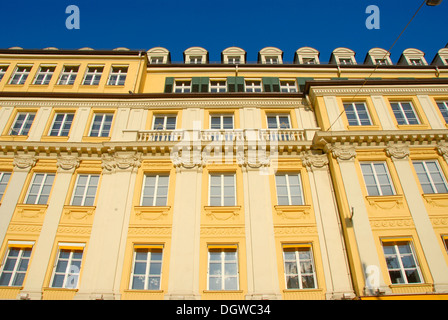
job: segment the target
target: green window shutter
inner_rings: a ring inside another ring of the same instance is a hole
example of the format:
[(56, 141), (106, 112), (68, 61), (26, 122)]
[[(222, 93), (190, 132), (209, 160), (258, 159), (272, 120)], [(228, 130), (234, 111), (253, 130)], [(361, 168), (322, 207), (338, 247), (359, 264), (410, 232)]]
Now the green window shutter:
[(165, 87), (164, 91), (165, 93), (169, 93), (173, 92), (174, 78), (175, 77), (166, 77), (165, 83)]
[(272, 92), (280, 92), (280, 82), (279, 78), (275, 77), (273, 77), (272, 79), (271, 77)]
[(191, 81), (192, 88), (192, 92), (200, 92), (201, 78), (199, 77), (192, 77), (192, 83)]
[(200, 92), (208, 92), (209, 90), (209, 77), (201, 77), (200, 80), (201, 78), (200, 83), (201, 81), (200, 88)]
[(349, 78), (337, 77), (339, 78), (331, 78), (331, 80), (341, 81), (344, 80), (349, 80)]
[(273, 92), (272, 89), (272, 78), (270, 77), (263, 77), (262, 80), (264, 91), (265, 92)]
[(245, 83), (244, 82), (244, 77), (235, 77), (236, 79), (236, 86), (237, 92), (244, 92)]
[(227, 77), (227, 91), (230, 92), (236, 92), (236, 77)]
[(299, 92), (303, 92), (304, 90), (306, 81), (310, 81), (314, 80), (314, 78), (306, 77), (298, 77), (297, 79), (297, 83), (299, 91)]

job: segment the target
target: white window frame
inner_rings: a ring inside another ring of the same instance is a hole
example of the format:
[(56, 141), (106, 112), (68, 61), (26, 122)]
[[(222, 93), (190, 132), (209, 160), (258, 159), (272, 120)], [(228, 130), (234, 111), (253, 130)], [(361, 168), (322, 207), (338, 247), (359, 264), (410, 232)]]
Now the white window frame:
[(58, 85), (73, 85), (76, 79), (79, 70), (79, 66), (74, 66), (66, 65), (68, 66), (64, 66), (64, 68), (60, 75), (58, 82)]
[(298, 93), (296, 81), (294, 80), (280, 80), (280, 92), (293, 93)]
[(176, 80), (174, 81), (174, 85), (173, 92), (176, 93), (191, 93), (192, 87), (191, 80)]
[[(423, 278), (413, 244), (410, 240), (405, 240), (403, 241), (382, 241), (383, 252), (387, 267), (390, 280), (392, 284), (414, 284), (423, 283)], [(420, 281), (421, 282), (408, 282), (407, 276), (405, 271), (411, 269), (417, 271)], [(402, 279), (406, 282), (402, 283), (392, 283), (392, 278), (390, 278), (390, 271), (398, 271), (402, 274)], [(404, 268), (402, 256), (406, 256), (404, 255), (412, 256), (415, 264), (415, 268)], [(398, 262), (399, 268), (390, 268), (387, 264), (387, 257), (395, 255)], [(403, 254), (399, 252), (398, 245), (397, 243), (405, 243), (409, 246), (411, 253)], [(385, 246), (393, 247), (395, 252), (394, 254), (387, 254), (383, 251)]]
[(33, 84), (36, 85), (48, 85), (50, 82), (53, 76), (56, 67), (54, 66), (40, 66), (39, 70), (36, 74)]
[(203, 56), (189, 56), (189, 63), (192, 64), (203, 64)]
[[(71, 270), (72, 263), (75, 261), (79, 261), (81, 266), (84, 257), (84, 253), (85, 243), (59, 243), (59, 245), (53, 268), (52, 276), (50, 280), (50, 287), (55, 288), (76, 289), (78, 288), (81, 270), (81, 267), (77, 270)], [(62, 287), (57, 287), (53, 285), (54, 279), (57, 274), (64, 275), (64, 278)], [(67, 264), (66, 268), (64, 272), (56, 272), (58, 263), (61, 260), (67, 260)], [(70, 251), (68, 259), (60, 259), (60, 254), (62, 250)], [(75, 251), (82, 251), (81, 259), (75, 259), (73, 256)], [(73, 276), (77, 277), (76, 278), (76, 282), (74, 285), (70, 284)]]
[[(5, 286), (12, 287), (19, 287), (23, 286), (23, 281), (25, 277), (28, 270), (34, 243), (33, 241), (8, 241), (8, 249), (0, 266), (0, 277), (5, 273), (10, 273), (11, 276), (7, 285)], [(19, 250), (17, 257), (12, 258), (16, 260), (14, 264), (13, 270), (4, 270), (9, 257), (10, 252), (12, 249)], [(19, 270), (19, 268), (25, 260), (28, 260), (26, 270)], [(23, 275), (22, 281), (20, 283), (16, 283), (16, 278), (18, 274)], [(25, 251), (29, 252), (29, 256), (24, 256)]]
[[(26, 136), (28, 135), (29, 131), (30, 131), (36, 115), (36, 112), (18, 112), (13, 123), (13, 124), (10, 129), (9, 135)], [(16, 128), (17, 129), (13, 128), (16, 126), (19, 116), (24, 114), (26, 116), (25, 117), (22, 122), (22, 123), (18, 129)], [(13, 132), (17, 132), (17, 134), (13, 134)], [(29, 124), (29, 128), (27, 128), (28, 123)]]
[(8, 71), (9, 65), (0, 65), (0, 81), (1, 81), (6, 73), (7, 69)]
[[(286, 290), (312, 290), (317, 288), (317, 282), (315, 264), (314, 260), (314, 256), (311, 244), (298, 244), (297, 246), (291, 245), (282, 248), (283, 253), (285, 286)], [(297, 282), (298, 281), (299, 288), (288, 288), (288, 276), (298, 276)], [(304, 288), (302, 278), (306, 276), (313, 276), (313, 288)], [(306, 273), (302, 272), (301, 263), (306, 263), (306, 262), (310, 263), (312, 267), (313, 271), (312, 273)], [(296, 263), (297, 273), (287, 273), (286, 263)], [(299, 251), (303, 251), (305, 248), (309, 252), (310, 258), (305, 260), (301, 259)], [(286, 259), (286, 251), (290, 250), (288, 251), (293, 251), (295, 256), (294, 259)]]
[[(32, 67), (33, 66), (27, 65), (18, 65), (15, 70), (10, 79), (9, 85), (10, 84), (23, 85), (26, 81), (31, 71)], [(17, 81), (15, 81), (16, 77), (17, 76), (18, 76)]]
[(220, 93), (227, 92), (227, 85), (226, 80), (210, 80), (209, 91), (210, 92), (216, 93)]
[[(129, 290), (144, 290), (148, 291), (161, 290), (162, 277), (163, 263), (163, 248), (151, 249), (153, 248), (134, 248), (133, 256), (133, 260), (130, 279), (129, 286)], [(137, 254), (137, 250), (147, 250), (146, 264), (145, 275), (139, 275), (144, 277), (144, 289), (139, 289), (133, 288), (133, 280), (135, 275), (134, 273), (135, 267), (135, 263), (141, 261), (145, 260), (136, 260)], [(159, 285), (157, 289), (152, 289), (148, 288), (149, 281), (147, 280), (150, 278), (159, 278), (158, 283)], [(150, 274), (151, 263), (160, 263), (160, 274)], [(153, 254), (155, 250), (161, 250), (161, 259), (152, 261), (151, 259)]]
[[(208, 248), (208, 254), (207, 277), (207, 289), (215, 291), (232, 291), (239, 290), (240, 286), (240, 276), (239, 259), (238, 248), (233, 248), (229, 249), (224, 247), (222, 248)], [(217, 275), (210, 275), (210, 265), (213, 263), (218, 263), (218, 260), (211, 260), (210, 255), (211, 251), (216, 251), (220, 252), (221, 256), (219, 262), (221, 265), (221, 274)], [(231, 262), (236, 264), (236, 275), (229, 275), (225, 273), (225, 266), (226, 262)], [(230, 289), (226, 289), (225, 284), (225, 278), (236, 278), (237, 288)], [(210, 288), (210, 278), (221, 278), (221, 289), (214, 289)], [(234, 252), (234, 256), (236, 257), (236, 260), (226, 260), (225, 253), (228, 252)]]
[[(90, 206), (94, 206), (98, 189), (99, 182), (100, 176), (99, 174), (78, 174), (70, 203), (73, 206), (86, 206), (86, 202), (87, 198), (91, 198), (92, 198), (91, 196), (87, 197), (87, 192), (89, 188), (93, 188), (95, 189), (95, 193), (93, 197), (93, 199), (93, 203), (87, 206)], [(85, 185), (79, 185), (79, 181), (80, 177), (87, 177), (87, 181), (86, 181)], [(81, 197), (81, 203), (79, 204), (74, 204), (75, 197)], [(97, 177), (98, 179), (96, 184), (91, 184), (92, 178), (93, 177)], [(76, 195), (76, 191), (78, 188), (82, 189), (82, 195)]]
[[(168, 173), (164, 174), (145, 174), (144, 176), (141, 195), (140, 200), (140, 206), (167, 206), (168, 204), (169, 191), (170, 183), (170, 177)], [(165, 197), (159, 197), (159, 191), (160, 193), (159, 186), (159, 181), (161, 176), (163, 177), (167, 177), (167, 191), (165, 203), (162, 205), (157, 205), (157, 200)], [(145, 194), (144, 190), (147, 185), (147, 181), (148, 177), (154, 177), (156, 178), (154, 186), (154, 193), (151, 195)], [(152, 204), (144, 204), (143, 202), (145, 197), (150, 197), (148, 196), (152, 196), (153, 200), (152, 199)]]
[(339, 57), (338, 60), (339, 64), (342, 65), (353, 65), (354, 63), (353, 64), (353, 59), (350, 57)]
[[(210, 114), (209, 118), (210, 128), (212, 130), (234, 130), (235, 126), (234, 125), (234, 115), (229, 113), (228, 114), (222, 113), (224, 114)], [(232, 120), (232, 128), (228, 128), (228, 129), (223, 128), (224, 124), (224, 118), (229, 118), (229, 116)], [(212, 128), (212, 118), (218, 118), (218, 116), (220, 121), (219, 128)]]
[[(82, 85), (99, 85), (102, 75), (104, 71), (104, 66), (88, 66), (83, 81)], [(87, 77), (88, 77), (91, 76), (91, 79), (88, 80)]]
[(245, 80), (245, 92), (249, 92), (254, 93), (263, 92), (262, 85), (262, 81), (260, 80)]
[[(276, 189), (277, 197), (277, 204), (279, 205), (304, 205), (304, 197), (302, 181), (300, 173), (277, 173), (275, 176)], [(278, 190), (279, 184), (278, 186), (277, 176), (285, 176), (287, 193), (288, 199), (288, 204), (280, 204), (278, 196), (279, 196)], [(291, 190), (289, 177), (292, 176), (296, 176), (298, 177), (299, 185), (298, 184), (300, 191), (299, 195), (291, 195)], [(291, 196), (300, 197), (300, 203), (298, 204), (293, 204)]]
[(242, 56), (228, 56), (227, 61), (228, 64), (240, 64), (242, 60), (241, 57)]
[[(55, 174), (53, 173), (47, 173), (35, 172), (33, 176), (26, 195), (25, 200), (25, 204), (47, 204), (49, 200), (54, 182), (55, 178)], [(31, 190), (33, 186), (34, 184), (40, 188), (36, 194), (31, 194)], [(43, 175), (42, 181), (39, 183), (35, 183), (35, 180), (38, 175)], [(43, 194), (42, 192), (44, 188), (45, 187), (50, 187), (50, 190), (48, 194)], [(40, 203), (40, 201), (43, 196), (48, 196), (48, 200), (44, 203)], [(34, 202), (30, 202), (28, 198), (32, 195), (37, 197), (36, 198)], [(47, 183), (47, 179), (52, 176), (53, 176), (53, 180), (51, 184)]]
[[(124, 86), (125, 84), (126, 79), (128, 71), (128, 66), (112, 66), (109, 76), (107, 85), (118, 86)], [(115, 77), (115, 79), (112, 78)]]
[(280, 64), (280, 58), (277, 56), (265, 56), (265, 63), (268, 64)]
[[(291, 123), (291, 118), (289, 113), (284, 113), (282, 114), (267, 114), (266, 117), (266, 122), (268, 130), (276, 130), (290, 129), (292, 128)], [(281, 128), (280, 116), (281, 117), (285, 117), (285, 115), (288, 119), (289, 128)], [(269, 128), (269, 123), (268, 118), (270, 118), (271, 117), (275, 117), (276, 119), (276, 123), (277, 127), (275, 128)]]
[[(167, 129), (167, 122), (168, 118), (175, 118), (175, 129), (177, 126), (177, 115), (175, 114), (165, 114), (167, 115), (161, 114), (155, 114), (153, 117), (152, 130), (176, 130), (174, 129)], [(155, 128), (156, 117), (157, 118), (164, 118), (163, 124), (162, 128)]]
[(409, 58), (409, 64), (415, 66), (420, 66), (424, 65), (424, 64), (421, 58)]
[[(445, 176), (437, 160), (420, 160), (416, 161), (413, 161), (414, 168), (417, 174), (418, 174), (417, 170), (415, 168), (415, 164), (417, 163), (421, 163), (423, 165), (424, 173), (429, 181), (432, 190), (431, 194), (440, 193), (448, 193), (448, 184)], [(437, 174), (439, 174), (442, 180), (443, 185), (444, 185), (446, 192), (439, 192), (436, 187), (434, 182), (434, 178), (432, 174), (429, 170), (427, 166), (428, 162), (434, 163), (437, 169)], [(426, 195), (428, 193), (423, 190)], [(423, 182), (419, 180), (420, 184)], [(421, 185), (422, 189), (423, 189), (423, 186)]]
[[(364, 161), (360, 163), (361, 169), (362, 174), (364, 179), (366, 190), (369, 196), (384, 196), (381, 183), (379, 183), (378, 174), (375, 168), (376, 163), (377, 164), (382, 164), (385, 169), (389, 183), (390, 184), (385, 186), (391, 186), (392, 193), (391, 195), (395, 195), (396, 191), (389, 171), (387, 163), (384, 161), (378, 161), (368, 162)], [(362, 170), (362, 166), (364, 165), (369, 165), (371, 168), (373, 173), (373, 177), (375, 182), (375, 186), (379, 194), (377, 195), (370, 195), (365, 176), (363, 171)], [(385, 196), (389, 196), (390, 195), (385, 195)]]
[(386, 58), (375, 58), (374, 61), (375, 61), (375, 65), (389, 65), (388, 59)]
[[(372, 125), (373, 123), (370, 115), (369, 110), (365, 102), (345, 102), (344, 104), (343, 102), (344, 110), (344, 111), (346, 114), (347, 115), (347, 112), (346, 105), (351, 105), (351, 106), (353, 109), (353, 113), (354, 115), (356, 120), (356, 124), (352, 124), (348, 118), (349, 117), (347, 117), (347, 121), (348, 121), (350, 126), (361, 126)], [(359, 111), (357, 108), (357, 106), (358, 104), (362, 104), (364, 106), (367, 116), (369, 123), (370, 124), (362, 124), (361, 119), (359, 116)]]
[[(237, 204), (237, 196), (236, 173), (210, 173), (209, 176), (209, 195), (208, 200), (209, 206), (236, 206)], [(220, 182), (219, 186), (220, 190), (220, 204), (218, 205), (212, 205), (211, 202), (211, 191), (212, 183), (211, 185), (212, 176), (219, 176), (220, 178)], [(224, 177), (226, 176), (233, 176), (233, 186), (234, 190), (233, 199), (233, 204), (224, 204), (225, 202), (225, 198), (229, 198), (230, 197), (225, 197), (224, 192)]]
[(317, 61), (315, 57), (302, 57), (302, 64), (317, 64)]
[(163, 64), (164, 62), (164, 57), (162, 56), (154, 56), (150, 57), (150, 63), (153, 64)]
[[(92, 137), (109, 137), (110, 134), (112, 129), (113, 118), (114, 114), (112, 113), (94, 113), (92, 120), (92, 121), (89, 132), (89, 136)], [(101, 116), (102, 117), (101, 120), (100, 128), (98, 130), (98, 135), (93, 136), (92, 133), (93, 127), (97, 116)], [(103, 131), (106, 124), (106, 120), (107, 116), (112, 116), (112, 118), (110, 121), (110, 128), (106, 135), (103, 135)]]
[[(410, 101), (391, 101), (390, 103), (392, 111), (394, 115), (398, 125), (417, 125), (421, 123), (418, 115), (412, 102)], [(416, 124), (410, 124), (409, 120), (411, 119), (407, 117), (407, 116), (402, 105), (404, 103), (408, 103), (411, 107), (412, 111), (417, 122)], [(397, 104), (398, 105), (400, 114), (403, 118), (405, 122), (406, 123), (398, 123), (399, 121), (396, 116), (392, 106), (393, 104)]]
[(448, 101), (436, 101), (436, 103), (442, 115), (442, 116), (447, 124), (448, 124)]
[[(11, 179), (12, 173), (10, 172), (0, 172), (0, 201), (1, 202), (4, 195), (6, 191), (6, 189), (9, 183), (10, 177)], [(6, 182), (5, 179), (5, 175), (8, 176)], [(1, 191), (2, 190), (3, 188), (3, 191)]]
[[(69, 135), (74, 118), (75, 113), (73, 112), (58, 112), (56, 113), (55, 113), (51, 127), (50, 126), (49, 136), (64, 136), (64, 137)], [(59, 129), (55, 129), (54, 126), (55, 126), (58, 115), (63, 115), (63, 118), (60, 125)], [(69, 122), (70, 120), (67, 119), (69, 115), (73, 115), (73, 119), (72, 117), (70, 124), (70, 128), (67, 133), (67, 134), (62, 135), (63, 131), (66, 131), (65, 127)], [(52, 134), (52, 133), (56, 131), (56, 134)]]

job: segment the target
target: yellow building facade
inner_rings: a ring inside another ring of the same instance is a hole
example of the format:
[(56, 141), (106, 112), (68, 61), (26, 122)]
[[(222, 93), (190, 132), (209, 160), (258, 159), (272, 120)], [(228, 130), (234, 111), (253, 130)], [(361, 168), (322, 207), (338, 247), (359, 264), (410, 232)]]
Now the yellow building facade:
[(375, 299), (447, 299), (448, 288), (448, 49), (442, 48), (430, 63), (419, 49), (406, 49), (395, 65), (386, 51), (379, 48), (370, 49), (363, 62), (357, 62), (352, 49), (335, 48), (328, 63), (321, 63), (318, 50), (306, 47), (296, 50), (292, 63), (284, 63), (282, 50), (270, 46), (259, 51), (257, 63), (248, 63), (245, 50), (233, 46), (223, 51), (221, 63), (210, 63), (208, 51), (198, 46), (186, 49), (183, 63), (172, 62), (169, 50), (158, 47), (143, 52), (123, 48), (101, 51), (85, 48), (74, 50), (12, 48), (0, 50), (0, 299), (155, 299), (249, 300), (264, 299), (302, 300)]

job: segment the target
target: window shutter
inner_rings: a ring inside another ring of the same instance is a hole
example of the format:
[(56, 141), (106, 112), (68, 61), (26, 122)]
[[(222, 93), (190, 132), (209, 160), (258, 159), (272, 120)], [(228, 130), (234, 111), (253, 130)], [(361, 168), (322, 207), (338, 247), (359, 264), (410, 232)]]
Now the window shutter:
[(237, 92), (244, 92), (244, 77), (236, 77), (236, 80)]
[(171, 93), (173, 90), (174, 81), (174, 77), (166, 77), (165, 84), (165, 88), (164, 92), (167, 93)]
[(314, 78), (306, 77), (298, 77), (297, 80), (297, 84), (300, 92), (303, 92), (304, 90), (306, 81), (310, 81), (315, 79)]
[(227, 86), (228, 92), (244, 92), (244, 77), (227, 77)]
[(192, 83), (191, 81), (192, 87), (192, 92), (200, 92), (201, 80), (201, 78), (199, 77), (192, 77)]
[(209, 90), (209, 77), (201, 77), (200, 80), (201, 78), (200, 91), (201, 92), (208, 92)]
[(280, 82), (279, 78), (275, 77), (263, 77), (262, 80), (263, 85), (264, 89), (264, 92), (280, 92)]

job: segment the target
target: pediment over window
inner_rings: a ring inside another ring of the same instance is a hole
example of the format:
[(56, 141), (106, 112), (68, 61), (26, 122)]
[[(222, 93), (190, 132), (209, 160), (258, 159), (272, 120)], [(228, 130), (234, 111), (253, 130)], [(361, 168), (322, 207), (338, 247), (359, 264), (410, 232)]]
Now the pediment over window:
[(204, 64), (208, 63), (208, 51), (205, 49), (201, 47), (190, 47), (184, 51), (184, 61), (185, 63), (196, 64)]
[(424, 57), (425, 53), (422, 51), (414, 48), (410, 48), (405, 50), (404, 50), (398, 62), (399, 65), (411, 65), (415, 66), (420, 65), (427, 65), (427, 63)]
[(147, 52), (148, 60), (150, 64), (165, 64), (171, 62), (170, 53), (166, 48), (160, 47), (155, 47), (153, 48), (148, 50)]
[(297, 50), (296, 50), (294, 58), (294, 63), (301, 64), (318, 64), (320, 63), (319, 59), (319, 55), (320, 55), (319, 51), (313, 48), (309, 47), (303, 47)]
[(330, 64), (347, 65), (355, 65), (356, 63), (355, 57), (356, 53), (352, 50), (347, 48), (340, 47), (335, 49), (334, 49), (331, 55), (330, 60)]
[(232, 46), (234, 47), (230, 47), (223, 50), (221, 55), (222, 61), (222, 63), (229, 64), (239, 64), (246, 63), (246, 51), (238, 47)]
[(384, 49), (380, 48), (373, 48), (368, 51), (364, 63), (370, 65), (391, 65), (393, 64), (390, 58), (390, 52)]
[(283, 62), (283, 51), (277, 48), (273, 47), (265, 47), (259, 51), (258, 57), (258, 61), (259, 63), (268, 64), (282, 64)]

